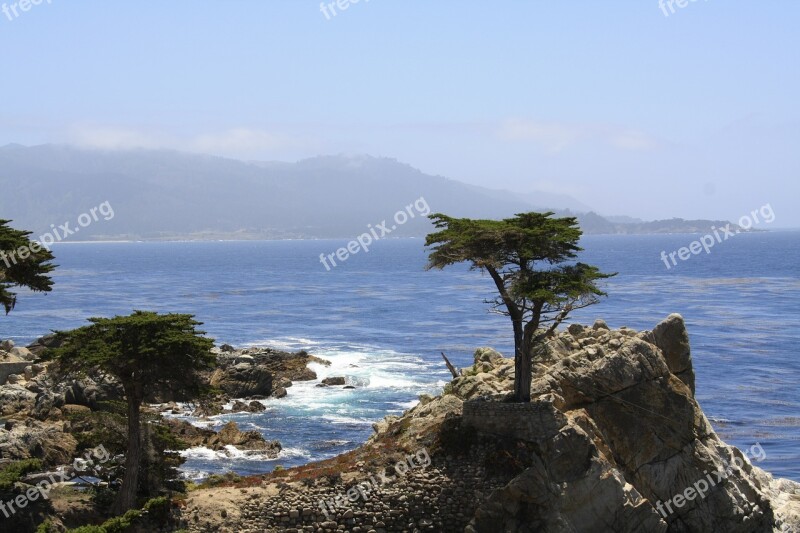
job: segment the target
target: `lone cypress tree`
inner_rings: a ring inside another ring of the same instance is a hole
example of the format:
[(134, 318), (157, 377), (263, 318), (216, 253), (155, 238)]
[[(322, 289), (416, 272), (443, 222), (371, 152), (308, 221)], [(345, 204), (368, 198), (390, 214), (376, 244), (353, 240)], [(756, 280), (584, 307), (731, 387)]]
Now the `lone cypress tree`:
[(211, 351), (213, 340), (202, 336), (206, 333), (195, 328), (202, 324), (194, 320), (192, 315), (180, 314), (160, 315), (154, 312), (135, 311), (132, 315), (109, 318), (89, 318), (91, 324), (68, 332), (58, 332), (57, 337), (62, 344), (51, 352), (58, 361), (62, 372), (84, 374), (97, 370), (101, 370), (115, 377), (124, 389), (127, 406), (128, 439), (123, 482), (112, 510), (116, 514), (121, 514), (135, 506), (138, 489), (139, 469), (142, 453), (140, 411), (147, 391), (157, 386), (191, 397), (201, 394), (206, 388), (198, 372), (213, 367), (216, 360)]
[(442, 268), (456, 263), (471, 262), (471, 268), (488, 272), (499, 294), (491, 303), (494, 309), (510, 318), (513, 326), (515, 351), (515, 399), (520, 402), (529, 402), (532, 377), (532, 349), (557, 328), (571, 311), (597, 303), (604, 294), (596, 285), (597, 280), (608, 278), (614, 275), (601, 273), (597, 267), (573, 261), (581, 249), (577, 244), (582, 234), (575, 217), (552, 218), (553, 212), (541, 213), (531, 212), (500, 220), (457, 219), (438, 213), (429, 216), (439, 231), (429, 234), (426, 239), (426, 246), (432, 247), (427, 268)]

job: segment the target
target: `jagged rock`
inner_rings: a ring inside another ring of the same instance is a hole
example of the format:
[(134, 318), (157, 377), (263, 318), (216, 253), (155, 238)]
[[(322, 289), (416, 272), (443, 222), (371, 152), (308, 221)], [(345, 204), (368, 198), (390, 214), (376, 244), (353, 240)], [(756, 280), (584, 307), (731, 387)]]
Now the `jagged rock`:
[(73, 436), (64, 432), (64, 426), (60, 423), (41, 422), (32, 418), (28, 418), (21, 422), (13, 424), (10, 429), (0, 429), (0, 457), (16, 461), (31, 458), (39, 458), (47, 465), (71, 463), (76, 454), (77, 443)]
[(220, 351), (226, 353), (230, 353), (235, 351), (234, 347), (228, 344), (222, 344), (224, 345), (220, 346)]
[(585, 327), (579, 324), (572, 324), (566, 329), (573, 337), (580, 338), (585, 332)]
[(28, 390), (21, 385), (14, 383), (16, 381), (21, 381), (21, 377), (14, 375), (9, 376), (8, 384), (0, 387), (0, 416), (4, 416), (19, 413), (27, 414), (34, 408), (36, 401), (36, 394)]
[(346, 381), (345, 377), (339, 376), (334, 377), (329, 377), (322, 380), (321, 384), (329, 386), (345, 385)]
[(28, 346), (29, 350), (38, 357), (41, 356), (44, 351), (49, 348), (55, 348), (60, 346), (61, 344), (56, 335), (51, 333), (44, 336), (38, 339), (33, 343)]
[[(684, 376), (693, 375), (686, 331), (680, 315), (672, 315), (651, 333), (632, 335), (627, 331), (607, 331), (601, 325), (579, 350), (548, 365), (538, 366), (532, 389), (534, 401), (552, 405), (551, 410), (537, 409), (537, 416), (516, 436), (536, 443), (532, 465), (477, 507), (470, 531), (563, 531), (580, 532), (689, 531), (772, 532), (777, 511), (788, 517), (800, 509), (800, 485), (784, 479), (782, 491), (766, 473), (746, 462), (732, 469), (725, 482), (714, 486), (704, 498), (697, 497), (681, 507), (672, 504), (672, 513), (661, 511), (666, 503), (704, 478), (743, 457), (740, 451), (719, 440), (696, 401), (688, 383), (675, 374), (677, 370)], [(482, 424), (487, 428), (509, 427), (496, 414)], [(453, 382), (453, 393), (474, 398), (474, 390)], [(493, 372), (482, 379), (483, 383), (503, 380)], [(473, 421), (481, 427), (480, 417)]]
[(171, 434), (180, 439), (190, 447), (195, 447), (206, 446), (211, 438), (216, 436), (216, 432), (212, 430), (195, 426), (186, 421), (172, 418), (164, 418), (160, 423), (168, 428)]
[(277, 387), (273, 392), (271, 396), (275, 398), (282, 398), (287, 396), (288, 393), (285, 387)]
[(23, 347), (14, 347), (9, 351), (9, 355), (17, 357), (22, 360), (27, 361), (35, 361), (38, 357), (27, 348)]
[(477, 364), (481, 362), (485, 362), (490, 363), (493, 365), (499, 361), (503, 360), (503, 355), (491, 348), (487, 347), (481, 347), (476, 350), (473, 357), (474, 359), (474, 363)]
[(0, 341), (0, 351), (8, 352), (10, 351), (14, 348), (15, 344), (13, 340), (9, 339), (5, 340)]
[(273, 396), (273, 390), (290, 386), (292, 381), (304, 381), (317, 379), (316, 374), (306, 366), (310, 361), (328, 365), (331, 363), (303, 352), (291, 353), (274, 350), (267, 348), (252, 347), (242, 350), (223, 353), (219, 360), (219, 366), (209, 377), (210, 384), (221, 389), (228, 395), (232, 397), (245, 398), (255, 396)]
[(597, 319), (594, 323), (592, 327), (593, 330), (610, 330), (609, 326), (607, 324), (604, 320), (601, 319)]
[(242, 432), (236, 423), (231, 421), (224, 425), (217, 434), (208, 439), (208, 445), (214, 449), (221, 449), (228, 445), (232, 445), (239, 449), (248, 450), (256, 450), (264, 452), (269, 457), (277, 457), (282, 448), (278, 441), (266, 441), (262, 435), (256, 431), (248, 431)]
[(263, 395), (268, 396), (272, 391), (273, 375), (266, 368), (243, 363), (224, 369), (218, 369), (212, 376), (210, 382), (212, 386), (220, 388), (227, 394), (233, 397), (242, 398), (248, 397), (254, 395)]
[(654, 328), (652, 332), (654, 343), (662, 351), (671, 372), (688, 385), (694, 395), (695, 389), (695, 377), (692, 363), (689, 339), (682, 316), (678, 314), (672, 314)]
[(429, 394), (421, 394), (419, 397), (419, 401), (420, 405), (425, 405), (429, 403), (434, 400), (433, 396)]
[(236, 400), (233, 405), (231, 411), (234, 412), (250, 412), (252, 413), (265, 411), (266, 407), (261, 403), (257, 401), (252, 401), (248, 403), (243, 402), (239, 400)]

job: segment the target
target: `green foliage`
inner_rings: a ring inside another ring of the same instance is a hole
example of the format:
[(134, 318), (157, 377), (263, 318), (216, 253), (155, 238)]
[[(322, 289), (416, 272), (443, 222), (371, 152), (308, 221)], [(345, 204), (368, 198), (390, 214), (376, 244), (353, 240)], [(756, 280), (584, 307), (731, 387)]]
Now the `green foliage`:
[(9, 220), (0, 219), (0, 303), (7, 315), (16, 305), (16, 293), (9, 291), (14, 287), (26, 287), (35, 292), (49, 292), (52, 288), (52, 281), (49, 275), (56, 266), (50, 262), (55, 258), (50, 251), (43, 248), (37, 243), (28, 239), (32, 232), (16, 230), (8, 226)]
[(98, 403), (97, 410), (86, 412), (69, 413), (66, 418), (70, 421), (71, 432), (78, 442), (78, 450), (89, 449), (102, 445), (113, 455), (124, 454), (127, 442), (126, 403), (119, 401), (104, 401)]
[(38, 459), (28, 459), (10, 463), (0, 469), (0, 491), (7, 492), (13, 488), (14, 483), (18, 482), (22, 477), (29, 473), (38, 471), (42, 469), (42, 462)]
[[(149, 424), (141, 419), (141, 406), (148, 392), (160, 388), (175, 395), (199, 395), (206, 390), (200, 371), (212, 369), (217, 359), (211, 352), (213, 340), (202, 336), (206, 333), (195, 328), (202, 324), (194, 320), (192, 315), (180, 314), (160, 315), (154, 312), (136, 311), (130, 315), (111, 318), (89, 318), (91, 324), (68, 332), (56, 332), (60, 347), (51, 350), (62, 372), (68, 374), (85, 374), (96, 371), (103, 371), (116, 378), (124, 389), (127, 406), (128, 445), (126, 449), (126, 468), (114, 510), (118, 512), (133, 508), (136, 494), (153, 492), (168, 478), (180, 459), (167, 453), (168, 464), (158, 457), (165, 451), (160, 432), (155, 434), (155, 446), (150, 438)], [(139, 476), (139, 467), (146, 465), (145, 476)], [(143, 421), (147, 432), (143, 442), (141, 434)]]
[(171, 433), (167, 427), (159, 424), (162, 416), (148, 414), (144, 429), (145, 452), (140, 463), (140, 492), (145, 495), (154, 495), (165, 489), (182, 492), (186, 489), (185, 482), (180, 479), (178, 468), (186, 461), (178, 452), (188, 447), (186, 443)]
[(595, 303), (595, 297), (605, 295), (594, 282), (612, 276), (600, 273), (596, 267), (581, 263), (563, 264), (577, 258), (577, 253), (582, 250), (577, 244), (582, 234), (575, 217), (552, 218), (553, 213), (525, 213), (503, 220), (456, 219), (442, 214), (429, 215), (438, 231), (427, 235), (426, 246), (432, 247), (427, 268), (442, 268), (460, 262), (470, 262), (472, 268), (489, 271), (500, 293), (494, 302), (496, 308), (506, 308), (506, 312), (513, 315), (515, 309), (509, 309), (509, 304), (523, 313), (526, 318), (536, 318), (536, 314), (545, 316), (576, 308), (582, 303)]
[(216, 358), (210, 351), (213, 346), (213, 340), (202, 336), (206, 333), (195, 328), (202, 324), (185, 314), (170, 314), (160, 315), (154, 312), (136, 311), (128, 316), (117, 316), (113, 318), (89, 318), (91, 324), (72, 331), (56, 333), (63, 344), (51, 352), (58, 361), (64, 373), (85, 373), (95, 370), (102, 370), (116, 377), (122, 384), (128, 394), (143, 398), (145, 387), (161, 386), (172, 391), (199, 395), (203, 390), (203, 384), (196, 372), (214, 367)]
[(576, 261), (578, 252), (583, 250), (577, 245), (582, 233), (575, 217), (553, 218), (553, 212), (541, 213), (519, 213), (515, 217), (499, 220), (457, 219), (438, 213), (429, 216), (438, 230), (426, 236), (426, 246), (431, 248), (427, 269), (440, 268), (467, 261), (471, 267), (489, 273), (498, 294), (490, 303), (495, 311), (510, 317), (514, 332), (515, 356), (515, 396), (518, 401), (530, 401), (531, 361), (532, 351), (546, 336), (554, 332), (562, 321), (574, 310), (594, 304), (605, 294), (597, 285), (598, 281), (615, 275), (601, 273), (597, 267)]
[(57, 530), (49, 520), (45, 520), (44, 522), (39, 525), (35, 531), (35, 533), (57, 533)]
[(116, 497), (116, 491), (106, 486), (100, 486), (91, 489), (91, 502), (99, 509), (107, 509), (111, 507)]
[(89, 525), (67, 530), (67, 533), (124, 533), (133, 526), (137, 519), (142, 516), (142, 511), (138, 510), (129, 510), (124, 515), (112, 518), (100, 525)]
[[(159, 497), (147, 501), (141, 510), (129, 510), (124, 515), (112, 518), (100, 525), (88, 525), (69, 530), (65, 533), (124, 533), (136, 524), (146, 519), (148, 523), (148, 529), (155, 529), (166, 524), (169, 519), (169, 515), (171, 504), (168, 498), (164, 497)], [(38, 533), (47, 533), (47, 529), (43, 532), (36, 531)]]

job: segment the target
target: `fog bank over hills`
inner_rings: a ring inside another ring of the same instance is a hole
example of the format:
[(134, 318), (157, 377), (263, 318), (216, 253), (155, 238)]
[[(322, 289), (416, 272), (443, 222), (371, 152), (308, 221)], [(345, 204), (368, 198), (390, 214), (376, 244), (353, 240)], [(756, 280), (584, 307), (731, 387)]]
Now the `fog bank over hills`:
[(578, 214), (585, 233), (644, 233), (706, 230), (710, 225), (724, 222), (674, 220), (648, 224), (622, 216), (607, 219), (591, 212), (591, 208), (566, 195), (543, 193), (519, 194), (479, 187), (443, 177), (429, 175), (393, 159), (364, 156), (321, 156), (293, 163), (273, 162), (246, 162), (218, 157), (160, 150), (109, 151), (80, 149), (61, 145), (20, 146), (8, 145), (0, 148), (0, 218), (14, 219), (12, 226), (32, 230), (36, 236), (70, 220), (73, 229), (78, 216), (107, 201), (113, 207), (114, 215), (110, 220), (100, 219), (81, 228), (80, 236), (71, 235), (70, 240), (203, 238), (210, 239), (307, 238), (350, 238), (387, 219), (422, 198), (409, 221), (393, 230), (390, 236), (422, 236), (430, 230), (430, 222), (420, 214), (422, 206), (457, 217), (500, 218), (531, 210), (553, 210), (561, 214)]

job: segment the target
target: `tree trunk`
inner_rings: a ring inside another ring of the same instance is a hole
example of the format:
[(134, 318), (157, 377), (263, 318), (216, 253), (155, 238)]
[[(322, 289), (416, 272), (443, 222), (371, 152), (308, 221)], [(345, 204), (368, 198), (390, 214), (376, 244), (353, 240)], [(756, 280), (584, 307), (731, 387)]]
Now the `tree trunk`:
[(125, 472), (121, 487), (112, 510), (114, 515), (120, 515), (135, 507), (138, 489), (139, 465), (141, 457), (140, 412), (141, 400), (126, 392), (128, 408), (128, 441), (125, 464)]
[(515, 384), (514, 396), (516, 401), (526, 403), (531, 401), (530, 393), (532, 377), (532, 367), (530, 351), (526, 349), (524, 335), (524, 329), (521, 321), (514, 321), (515, 361), (515, 373), (514, 386)]

